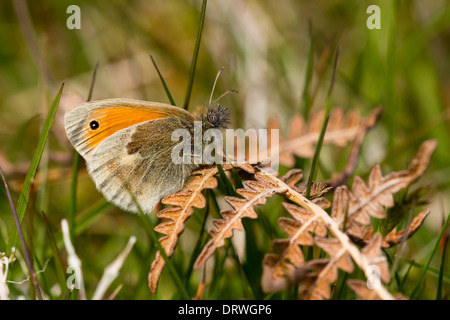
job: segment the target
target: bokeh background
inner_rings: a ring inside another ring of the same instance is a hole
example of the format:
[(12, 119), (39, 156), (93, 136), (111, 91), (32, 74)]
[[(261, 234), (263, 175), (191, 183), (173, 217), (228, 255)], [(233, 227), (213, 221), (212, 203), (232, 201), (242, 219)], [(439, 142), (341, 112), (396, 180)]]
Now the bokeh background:
[[(348, 110), (358, 109), (365, 116), (379, 104), (385, 108), (375, 129), (367, 136), (356, 173), (365, 177), (374, 164), (381, 163), (384, 172), (405, 169), (421, 142), (430, 138), (437, 139), (439, 144), (426, 175), (420, 181), (420, 185), (430, 187), (426, 197), (432, 212), (424, 226), (409, 242), (399, 269), (404, 270), (412, 259), (423, 264), (450, 208), (450, 58), (450, 1), (441, 0), (427, 1), (369, 1), (351, 0), (303, 1), (209, 0), (189, 110), (207, 103), (217, 71), (225, 66), (215, 91), (216, 97), (227, 90), (236, 89), (240, 93), (228, 95), (221, 101), (232, 110), (234, 128), (265, 128), (269, 116), (276, 116), (285, 129), (294, 113), (304, 113), (303, 94), (308, 61), (313, 62), (312, 78), (308, 91), (315, 92), (310, 109), (316, 110), (324, 107), (336, 48), (341, 48), (331, 106)], [(153, 55), (177, 104), (181, 106), (184, 101), (201, 8), (201, 0), (179, 1), (145, 0), (123, 1), (8, 1), (0, 2), (0, 164), (17, 199), (45, 117), (61, 83), (65, 83), (63, 95), (39, 170), (24, 226), (48, 288), (56, 297), (64, 290), (55, 286), (55, 267), (50, 256), (47, 231), (41, 212), (45, 212), (56, 237), (60, 239), (60, 221), (68, 216), (73, 151), (65, 136), (63, 125), (64, 111), (84, 101), (87, 97), (95, 64), (99, 62), (93, 100), (120, 97), (169, 102), (148, 54)], [(76, 249), (82, 259), (88, 296), (92, 294), (104, 268), (122, 250), (131, 234), (139, 239), (111, 290), (123, 284), (117, 297), (124, 299), (177, 298), (177, 290), (165, 271), (158, 295), (152, 295), (147, 288), (146, 276), (155, 251), (138, 217), (124, 213), (105, 203), (88, 176), (81, 161), (77, 202), (77, 217), (81, 226), (77, 232)], [(180, 268), (189, 260), (202, 220), (194, 215), (188, 223), (174, 257), (175, 264)], [(230, 271), (224, 270), (224, 278), (207, 298), (249, 298), (239, 279), (225, 277)], [(0, 251), (4, 251), (14, 225), (4, 191), (0, 195)], [(435, 298), (437, 273), (442, 252), (438, 251), (427, 277), (420, 298)], [(374, 3), (381, 8), (381, 30), (368, 30), (366, 8)], [(81, 30), (69, 30), (66, 25), (68, 5), (77, 4), (81, 10)], [(326, 146), (321, 160), (324, 170), (318, 173), (320, 178), (337, 169), (335, 159), (328, 158)], [(9, 285), (12, 298), (29, 297), (28, 282)], [(10, 280), (21, 281), (26, 277), (22, 264), (16, 262), (10, 266)], [(450, 273), (447, 266), (443, 284), (449, 293)], [(194, 293), (201, 274), (194, 275), (190, 284)], [(269, 238), (265, 243), (267, 253), (271, 250)], [(415, 267), (411, 271), (412, 277), (421, 270)], [(253, 263), (260, 268), (261, 260)], [(306, 172), (310, 163), (304, 162)]]

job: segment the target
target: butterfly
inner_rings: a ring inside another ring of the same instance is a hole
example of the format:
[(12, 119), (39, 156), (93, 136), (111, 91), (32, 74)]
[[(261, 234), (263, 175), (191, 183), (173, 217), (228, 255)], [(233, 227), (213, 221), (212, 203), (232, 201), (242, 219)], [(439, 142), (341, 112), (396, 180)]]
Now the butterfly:
[(65, 130), (69, 140), (80, 155), (85, 159), (88, 172), (98, 189), (106, 199), (125, 211), (138, 213), (137, 202), (144, 213), (152, 212), (163, 196), (179, 191), (192, 172), (200, 166), (193, 161), (174, 163), (171, 156), (173, 150), (179, 142), (172, 139), (172, 135), (175, 130), (182, 129), (194, 138), (194, 122), (201, 121), (202, 132), (212, 128), (222, 130), (227, 128), (230, 120), (229, 109), (215, 103), (202, 107), (193, 113), (172, 105), (160, 103), (121, 98), (115, 98), (84, 103), (66, 112), (64, 119)]

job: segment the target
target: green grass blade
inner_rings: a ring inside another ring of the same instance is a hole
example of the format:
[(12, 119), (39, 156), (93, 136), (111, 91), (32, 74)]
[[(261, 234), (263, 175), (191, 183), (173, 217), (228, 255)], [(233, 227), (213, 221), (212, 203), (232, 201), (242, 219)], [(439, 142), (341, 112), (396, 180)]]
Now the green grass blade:
[(322, 126), (317, 146), (314, 155), (307, 184), (306, 195), (305, 193), (306, 198), (309, 198), (310, 196), (312, 184), (315, 179), (317, 171), (317, 166), (321, 149), (322, 146), (329, 119), (329, 113), (325, 118), (323, 123)]
[(347, 295), (347, 291), (348, 287), (346, 284), (349, 274), (340, 270), (339, 271), (338, 283), (336, 284), (336, 288), (332, 296), (332, 300), (344, 300)]
[(215, 300), (222, 297), (219, 296), (221, 282), (225, 281), (224, 276), (223, 278), (225, 261), (228, 257), (227, 253), (230, 249), (231, 245), (231, 241), (228, 241), (225, 248), (223, 256), (220, 256), (220, 254), (217, 250), (214, 254), (214, 261), (215, 261), (214, 265), (213, 274), (209, 287), (209, 294), (208, 299)]
[(37, 271), (36, 277), (39, 275), (41, 286), (41, 288), (45, 293), (48, 297), (49, 300), (54, 300), (54, 298), (51, 292), (49, 284), (44, 272), (48, 263), (48, 261), (46, 261), (43, 266), (35, 252), (33, 249), (32, 254), (37, 267), (38, 273)]
[(7, 196), (14, 218), (14, 219), (18, 233), (22, 246), (25, 258), (26, 264), (27, 265), (31, 280), (29, 286), (30, 284), (30, 296), (33, 297), (34, 295), (34, 290), (36, 290), (37, 295), (41, 301), (42, 300), (42, 296), (37, 280), (30, 254), (27, 246), (25, 240), (24, 235), (22, 231), (17, 212), (12, 199), (8, 184), (0, 166), (0, 174), (4, 184)]
[(397, 16), (397, 5), (395, 1), (390, 3), (390, 6), (387, 11), (387, 44), (386, 61), (385, 84), (385, 93), (386, 117), (389, 149), (394, 146), (395, 130), (397, 123), (398, 106), (396, 102), (396, 86), (395, 82), (396, 56), (396, 50)]
[[(31, 186), (39, 165), (40, 160), (44, 150), (45, 146), (49, 133), (60, 99), (64, 85), (63, 83), (54, 101), (48, 114), (41, 133), (39, 139), (38, 144), (30, 164), (19, 199), (17, 211), (19, 221), (21, 224), (25, 213), (30, 195)], [(12, 248), (15, 247), (18, 239), (18, 232), (17, 228), (12, 230), (12, 234), (8, 248), (7, 252), (10, 253)]]
[(233, 185), (231, 183), (225, 173), (221, 164), (216, 164), (216, 165), (218, 169), (220, 181), (221, 181), (225, 188), (226, 194), (230, 196), (239, 196), (234, 189)]
[(61, 288), (65, 288), (66, 286), (66, 281), (65, 272), (62, 259), (58, 249), (57, 243), (52, 229), (47, 218), (47, 217), (43, 211), (42, 213), (47, 230), (47, 234), (50, 242), (50, 245), (55, 266), (57, 280)]
[(239, 274), (243, 291), (245, 295), (245, 299), (254, 300), (261, 294), (258, 291), (258, 286), (252, 285), (250, 277), (251, 274), (256, 275), (260, 273), (253, 270), (248, 270), (241, 262), (238, 255), (235, 247), (230, 240), (230, 244), (234, 260), (238, 269)]
[(95, 66), (91, 82), (89, 93), (87, 98), (87, 102), (91, 101), (95, 84), (96, 80), (97, 73), (99, 65), (99, 61), (98, 61)]
[[(396, 264), (398, 264), (397, 260), (393, 261), (389, 253), (386, 249), (382, 248), (382, 251), (387, 260), (389, 267), (391, 271), (391, 280), (389, 290), (392, 291), (392, 288), (396, 282), (399, 287), (401, 283), (401, 280), (399, 275), (397, 271), (397, 267)], [(398, 248), (396, 252), (394, 255), (396, 257), (399, 253)]]
[(264, 253), (258, 246), (258, 237), (257, 222), (246, 219), (242, 221), (245, 231), (245, 263), (241, 263), (238, 256), (237, 251), (231, 239), (233, 253), (233, 257), (240, 271), (240, 275), (242, 286), (245, 290), (244, 291), (247, 295), (247, 299), (262, 299), (260, 286), (262, 271), (262, 264)]
[(320, 154), (321, 149), (323, 142), (329, 119), (331, 107), (331, 95), (334, 85), (338, 61), (339, 57), (340, 49), (338, 49), (336, 53), (334, 64), (332, 77), (330, 85), (327, 96), (325, 113), (319, 138), (314, 155), (308, 179), (306, 194), (306, 198), (310, 197), (312, 183), (315, 179), (317, 172), (317, 166)]
[[(226, 252), (228, 252), (228, 249), (231, 249), (233, 253), (233, 257), (239, 270), (241, 279), (243, 283), (241, 284), (244, 286), (244, 290), (253, 300), (258, 294), (254, 287), (250, 285), (251, 281), (250, 281), (248, 272), (253, 272), (255, 269), (247, 270), (240, 262), (238, 257), (237, 252), (231, 240), (232, 239), (228, 239), (228, 244)], [(218, 283), (221, 277), (219, 276), (223, 269), (224, 265), (220, 265), (219, 268), (220, 272), (216, 272), (216, 268), (215, 270), (213, 279), (211, 285), (212, 296), (209, 298), (214, 298)], [(220, 207), (216, 198), (217, 197), (211, 197), (213, 205), (216, 212), (220, 214)], [(220, 263), (224, 264), (227, 256), (225, 255), (221, 261), (217, 261), (215, 265), (215, 269)], [(244, 221), (244, 229), (247, 230), (246, 235), (247, 238), (247, 233), (250, 233), (250, 228), (245, 226), (246, 221)], [(247, 249), (247, 255), (249, 252), (248, 247)], [(248, 244), (248, 238), (245, 243)], [(261, 261), (260, 259), (256, 261)], [(238, 194), (235, 195), (239, 196)]]
[[(138, 276), (135, 288), (133, 293), (132, 300), (139, 300), (142, 294), (149, 295), (148, 282), (148, 265), (142, 264), (141, 268), (136, 273)], [(146, 246), (141, 248), (137, 245), (133, 253), (142, 261), (151, 261), (154, 256), (155, 252), (151, 246), (151, 242), (149, 247)], [(156, 299), (159, 299), (159, 291), (156, 296)]]
[[(439, 278), (439, 270), (435, 269), (436, 268), (429, 267), (427, 270), (427, 274), (437, 279)], [(409, 264), (412, 264), (412, 266), (418, 268), (418, 269), (422, 269), (423, 267), (423, 265), (416, 262), (415, 261), (414, 259), (412, 260), (405, 258), (401, 257), (401, 259)], [(443, 278), (443, 282), (447, 284), (450, 284), (450, 275), (444, 273)]]
[(197, 35), (191, 66), (190, 71), (189, 80), (184, 103), (184, 109), (188, 111), (189, 105), (189, 103), (193, 85), (194, 78), (196, 66), (199, 50), (204, 23), (206, 12), (206, 10), (207, 0), (203, 0), (200, 18)]
[[(227, 258), (227, 253), (231, 246), (231, 242), (232, 241), (228, 240), (226, 246), (225, 252), (223, 256), (219, 258), (219, 252), (216, 250), (214, 254), (214, 261), (215, 261), (214, 265), (213, 274), (209, 287), (209, 299), (217, 299), (219, 288), (220, 282), (222, 278), (223, 270), (225, 262)], [(220, 207), (216, 197), (212, 197), (212, 206), (216, 212), (220, 218)]]
[(448, 235), (445, 238), (443, 250), (441, 258), (441, 262), (439, 274), (438, 288), (437, 291), (436, 300), (442, 300), (442, 288), (444, 272), (445, 263), (447, 246), (449, 238)]
[(69, 226), (69, 232), (72, 243), (75, 245), (75, 237), (76, 221), (75, 223), (76, 207), (77, 209), (76, 202), (77, 192), (78, 176), (80, 157), (79, 153), (75, 150), (73, 158), (72, 173), (70, 189), (69, 208), (69, 220), (68, 218)]
[(235, 168), (236, 167), (232, 167), (231, 169), (231, 173), (234, 181), (235, 187), (236, 190), (241, 188), (245, 188), (244, 187), (241, 177), (238, 174)]
[(153, 64), (159, 76), (164, 89), (169, 100), (171, 105), (176, 106), (176, 104), (164, 79), (152, 55), (150, 53), (150, 57)]
[(144, 213), (137, 202), (132, 194), (132, 198), (138, 210), (138, 213), (145, 228), (152, 241), (161, 255), (166, 265), (177, 288), (182, 299), (186, 300), (190, 300), (192, 299), (188, 292), (177, 271), (174, 265), (167, 255), (159, 240), (155, 230), (151, 223), (149, 216)]
[[(80, 234), (90, 227), (96, 220), (103, 211), (111, 206), (111, 204), (103, 198), (101, 198), (93, 205), (82, 215), (77, 218), (76, 221), (76, 227), (75, 231), (77, 235)], [(62, 237), (61, 240), (62, 242)]]
[(183, 300), (190, 300), (192, 299), (184, 285), (174, 265), (167, 255), (160, 242), (157, 235), (152, 226), (148, 216), (146, 216), (139, 208), (139, 213), (145, 226), (146, 225), (146, 229), (152, 241), (155, 245), (164, 260), (166, 265), (177, 288)]
[[(202, 226), (200, 232), (189, 262), (187, 270), (185, 273), (185, 283), (187, 288), (189, 285), (189, 280), (192, 274), (194, 265), (197, 257), (200, 253), (205, 244), (206, 246), (207, 237), (205, 237), (205, 230), (206, 222), (208, 218), (210, 211), (210, 203), (208, 200), (206, 203), (206, 207), (204, 211), (204, 216), (202, 222)], [(205, 198), (215, 197), (213, 191), (209, 189), (207, 192), (208, 197)]]
[(312, 34), (312, 23), (309, 19), (309, 47), (307, 63), (305, 74), (305, 80), (302, 95), (302, 111), (304, 119), (307, 121), (311, 105), (310, 93), (309, 91), (313, 73), (314, 59), (314, 40)]
[(447, 228), (448, 224), (450, 220), (450, 213), (449, 213), (439, 234), (432, 250), (426, 262), (421, 271), (418, 279), (412, 291), (410, 298), (414, 299), (418, 292), (420, 288), (420, 286), (429, 266), (433, 257), (437, 250), (440, 240), (444, 234)]
[[(72, 170), (72, 174), (70, 190), (69, 209), (69, 231), (71, 240), (73, 245), (75, 246), (75, 238), (76, 222), (75, 218), (77, 206), (76, 205), (77, 188), (78, 180), (78, 173), (79, 169), (80, 155), (75, 150), (73, 161)], [(99, 62), (97, 62), (94, 70), (91, 83), (90, 88), (88, 95), (87, 102), (88, 102), (92, 99), (93, 91), (95, 85), (96, 77), (99, 65)]]
[(398, 287), (398, 291), (402, 292), (405, 282), (406, 284), (406, 279), (407, 279), (413, 266), (414, 266), (414, 260), (412, 260), (409, 264), (408, 268), (405, 273)]
[(331, 80), (329, 89), (327, 94), (326, 107), (325, 113), (327, 116), (330, 112), (331, 106), (331, 96), (333, 89), (335, 81), (337, 69), (337, 66), (339, 58), (340, 52), (340, 48), (338, 48), (336, 53), (333, 68), (332, 78)]
[[(75, 229), (75, 235), (80, 235), (98, 220), (96, 219), (99, 218), (101, 213), (106, 209), (112, 205), (103, 198), (102, 198), (85, 211), (86, 212), (76, 218)], [(63, 248), (63, 240), (62, 233), (57, 233), (55, 236), (56, 243), (58, 248)], [(47, 255), (51, 254), (51, 248), (47, 248), (45, 254)]]

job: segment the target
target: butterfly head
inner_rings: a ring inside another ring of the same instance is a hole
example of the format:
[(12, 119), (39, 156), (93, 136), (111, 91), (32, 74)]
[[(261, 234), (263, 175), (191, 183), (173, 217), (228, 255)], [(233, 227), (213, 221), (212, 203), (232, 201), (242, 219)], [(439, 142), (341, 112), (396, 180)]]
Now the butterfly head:
[(216, 105), (216, 106), (208, 108), (208, 109), (205, 116), (203, 120), (207, 122), (208, 127), (213, 128), (215, 128), (221, 130), (228, 128), (228, 126), (230, 122), (230, 114), (229, 109), (219, 104)]

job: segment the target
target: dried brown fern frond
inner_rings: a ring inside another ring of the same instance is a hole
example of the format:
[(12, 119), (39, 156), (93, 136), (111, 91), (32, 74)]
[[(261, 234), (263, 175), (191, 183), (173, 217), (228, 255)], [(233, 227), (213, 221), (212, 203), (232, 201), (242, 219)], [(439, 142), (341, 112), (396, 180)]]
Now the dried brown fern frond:
[(436, 140), (430, 140), (423, 143), (414, 159), (407, 170), (397, 172), (393, 172), (383, 177), (380, 166), (376, 165), (371, 172), (369, 178), (368, 187), (360, 177), (356, 176), (351, 191), (345, 186), (338, 187), (335, 191), (333, 202), (332, 216), (341, 228), (345, 228), (346, 232), (353, 237), (364, 239), (366, 231), (365, 228), (370, 221), (369, 216), (381, 219), (386, 217), (385, 207), (389, 208), (394, 205), (393, 194), (409, 185), (420, 177), (424, 172), (428, 166), (432, 154), (437, 145)]
[[(397, 231), (397, 226), (383, 238), (382, 247), (385, 248), (389, 248), (397, 245), (413, 236), (416, 231), (420, 228), (426, 218), (430, 213), (430, 209), (426, 209), (413, 218), (410, 224), (407, 228), (403, 230)], [(369, 241), (372, 236), (373, 232), (373, 227), (370, 226), (362, 231), (362, 237), (357, 237), (350, 235), (353, 240), (364, 245)]]
[(378, 107), (371, 113), (367, 119), (363, 119), (360, 124), (358, 133), (356, 134), (351, 147), (349, 156), (345, 168), (341, 172), (337, 174), (335, 173), (330, 180), (326, 182), (326, 184), (335, 187), (346, 184), (348, 179), (353, 173), (356, 168), (359, 157), (360, 150), (365, 136), (369, 130), (373, 128), (377, 121), (382, 111), (382, 107)]
[[(263, 272), (262, 287), (265, 292), (272, 292), (281, 290), (287, 287), (289, 279), (293, 278), (300, 267), (304, 266), (305, 261), (301, 250), (299, 246), (310, 246), (314, 245), (314, 239), (310, 232), (323, 237), (327, 236), (327, 230), (321, 221), (311, 212), (305, 209), (289, 203), (283, 203), (284, 207), (291, 215), (294, 219), (285, 218), (283, 217), (279, 218), (278, 222), (280, 226), (288, 235), (289, 239), (279, 239), (273, 241), (273, 247), (278, 254), (266, 254), (263, 264)], [(329, 206), (329, 202), (321, 202), (321, 207), (324, 209)]]
[[(285, 197), (299, 205), (308, 212), (308, 218), (303, 224), (291, 225), (295, 230), (292, 230), (290, 238), (294, 238), (298, 239), (305, 233), (309, 233), (311, 229), (309, 228), (313, 223), (317, 226), (325, 227), (335, 240), (329, 240), (336, 242), (340, 247), (337, 255), (332, 255), (328, 262), (317, 277), (312, 287), (307, 292), (306, 296), (312, 298), (327, 298), (327, 293), (324, 289), (326, 283), (332, 282), (333, 273), (336, 269), (335, 262), (340, 261), (339, 266), (347, 270), (350, 268), (349, 264), (343, 264), (341, 259), (347, 255), (351, 257), (356, 264), (364, 273), (368, 278), (370, 275), (370, 266), (373, 262), (370, 256), (363, 253), (353, 244), (349, 238), (339, 227), (335, 220), (317, 204), (307, 199), (291, 187), (286, 184), (281, 180), (273, 176), (266, 177), (285, 190), (283, 193)], [(263, 263), (263, 270), (262, 287), (267, 292), (280, 290), (286, 282), (283, 283), (283, 278), (292, 278), (292, 275), (286, 273), (293, 269), (289, 267), (290, 260), (284, 258), (290, 255), (288, 251), (295, 250), (293, 246), (285, 246), (284, 250), (278, 255), (272, 255), (265, 259)], [(392, 299), (391, 294), (382, 286), (376, 289), (378, 294), (385, 299)], [(301, 217), (305, 216), (304, 211), (291, 208), (289, 212), (295, 219), (301, 211)], [(306, 235), (307, 243), (311, 243), (312, 234), (311, 238)], [(316, 227), (313, 231), (321, 230)], [(297, 241), (293, 239), (288, 243)], [(323, 240), (321, 244), (326, 246)]]
[(397, 231), (397, 226), (389, 233), (384, 237), (383, 242), (383, 247), (387, 247), (386, 248), (394, 246), (400, 243), (405, 240), (409, 239), (421, 226), (426, 218), (430, 213), (430, 209), (426, 209), (420, 213), (416, 216), (414, 218), (411, 223), (406, 230)]
[[(265, 204), (267, 198), (275, 194), (282, 195), (295, 204), (282, 204), (293, 218), (279, 218), (279, 225), (288, 234), (288, 238), (274, 241), (275, 254), (267, 254), (263, 263), (262, 287), (265, 292), (280, 291), (293, 282), (301, 283), (300, 297), (311, 299), (326, 299), (330, 297), (330, 284), (336, 281), (338, 268), (350, 273), (356, 265), (369, 279), (371, 267), (377, 266), (381, 271), (383, 281), (387, 281), (389, 276), (386, 261), (380, 250), (387, 242), (393, 243), (411, 235), (420, 225), (427, 214), (423, 213), (414, 219), (409, 230), (397, 232), (395, 228), (384, 240), (380, 234), (372, 235), (371, 229), (366, 228), (372, 216), (380, 218), (386, 217), (384, 207), (393, 206), (392, 194), (416, 180), (425, 170), (436, 145), (436, 141), (428, 141), (423, 144), (408, 170), (391, 173), (383, 177), (378, 165), (371, 171), (368, 188), (360, 178), (356, 176), (352, 191), (343, 186), (336, 188), (331, 215), (325, 211), (331, 204), (320, 196), (327, 188), (317, 183), (317, 199), (306, 199), (303, 194), (304, 185), (296, 186), (302, 178), (302, 171), (298, 169), (291, 170), (282, 178), (255, 172), (256, 167), (247, 164), (239, 165), (224, 165), (224, 170), (229, 170), (233, 167), (245, 170), (244, 176), (255, 178), (244, 182), (246, 187), (235, 191), (243, 198), (233, 197), (224, 197), (233, 209), (220, 211), (223, 219), (213, 220), (215, 227), (209, 230), (211, 238), (197, 258), (193, 268), (202, 267), (216, 249), (223, 246), (226, 239), (232, 237), (233, 231), (243, 229), (242, 218), (258, 218), (253, 207)], [(205, 189), (218, 187), (215, 176), (218, 172), (217, 167), (210, 167), (196, 172), (181, 192), (164, 197), (163, 203), (176, 206), (162, 210), (157, 216), (166, 220), (154, 229), (165, 235), (160, 241), (168, 256), (172, 255), (179, 235), (183, 230), (185, 221), (192, 215), (194, 207), (201, 208), (205, 206), (205, 200), (201, 193)], [(300, 246), (316, 246), (323, 249), (330, 258), (305, 262)], [(164, 263), (158, 253), (149, 273), (149, 287), (155, 291)], [(384, 299), (393, 299), (392, 295), (381, 285), (375, 291), (377, 297)], [(362, 251), (350, 240), (349, 236), (361, 236), (360, 240), (367, 243)]]
[[(299, 114), (294, 115), (290, 122), (286, 139), (284, 140), (280, 137), (279, 145), (274, 146), (270, 148), (279, 147), (279, 158), (281, 163), (289, 167), (293, 166), (295, 162), (294, 155), (304, 158), (312, 158), (315, 150), (315, 145), (318, 141), (322, 123), (324, 111), (323, 110), (311, 116), (307, 124)], [(360, 117), (357, 111), (351, 111), (345, 119), (343, 109), (337, 108), (332, 111), (323, 143), (326, 144), (332, 144), (338, 146), (344, 146), (351, 141), (355, 141), (352, 152), (355, 164), (359, 152), (359, 148), (365, 134), (375, 123), (382, 109), (380, 108), (375, 109), (367, 119)], [(277, 119), (273, 117), (269, 120), (268, 129), (279, 129), (280, 127)], [(346, 175), (352, 169), (353, 165), (344, 171)]]
[[(316, 245), (325, 251), (330, 256), (326, 259), (320, 259), (308, 261), (302, 266), (295, 269), (293, 273), (289, 275), (289, 283), (299, 283), (299, 291), (301, 299), (321, 300), (330, 298), (331, 294), (330, 285), (336, 282), (338, 275), (338, 268), (350, 274), (354, 269), (354, 265), (349, 253), (338, 239), (334, 238), (328, 238), (316, 237), (315, 240)], [(387, 283), (389, 280), (389, 274), (387, 261), (380, 249), (381, 237), (378, 233), (372, 239), (369, 244), (361, 253), (363, 257), (367, 260), (371, 269), (377, 268), (375, 283), (369, 283), (373, 286), (381, 284), (380, 279)], [(379, 297), (376, 291), (367, 288), (366, 282), (359, 280), (351, 280), (348, 282), (358, 282), (354, 285), (361, 285), (356, 288), (364, 291), (363, 285), (367, 290), (367, 299), (378, 299)]]
[[(303, 177), (303, 171), (300, 169), (292, 169), (286, 173), (281, 179), (284, 182), (303, 195), (306, 195), (307, 184), (306, 182), (300, 183), (297, 187), (296, 185)], [(314, 199), (322, 197), (325, 194), (331, 191), (332, 187), (325, 183), (325, 184), (318, 182), (313, 181), (311, 185), (310, 195), (310, 199)]]
[[(338, 187), (333, 201), (332, 216), (328, 215), (321, 206), (306, 198), (293, 187), (286, 184), (281, 180), (272, 176), (268, 177), (279, 186), (286, 188), (284, 196), (304, 209), (291, 204), (284, 206), (295, 220), (284, 218), (279, 219), (280, 226), (288, 235), (288, 239), (274, 240), (274, 248), (279, 253), (266, 255), (263, 264), (263, 272), (262, 287), (264, 291), (269, 292), (285, 289), (287, 285), (305, 265), (303, 256), (299, 246), (307, 246), (316, 245), (324, 250), (329, 256), (327, 262), (322, 264), (322, 268), (312, 277), (308, 277), (308, 286), (303, 286), (301, 292), (302, 298), (315, 299), (325, 299), (330, 297), (329, 285), (337, 279), (337, 268), (350, 273), (353, 269), (352, 259), (364, 273), (368, 279), (371, 274), (371, 268), (376, 267), (380, 270), (381, 280), (386, 282), (390, 279), (386, 260), (381, 251), (383, 240), (381, 234), (370, 235), (366, 233), (370, 240), (361, 252), (352, 242), (347, 234), (343, 231), (344, 223), (358, 225), (358, 231), (363, 231), (362, 227), (368, 224), (369, 215), (381, 218), (385, 217), (383, 206), (393, 205), (392, 194), (407, 186), (423, 174), (428, 165), (432, 153), (436, 146), (436, 141), (427, 141), (421, 147), (416, 157), (412, 162), (408, 170), (389, 174), (383, 178), (378, 165), (371, 173), (368, 188), (359, 177), (353, 186), (353, 193), (344, 187)], [(377, 296), (383, 299), (393, 299), (391, 295), (382, 285), (374, 289)], [(414, 221), (413, 229), (417, 230), (426, 215), (422, 214)], [(325, 238), (329, 231), (331, 238)]]
[[(348, 288), (349, 286), (356, 294), (360, 299), (365, 300), (381, 300), (381, 299), (377, 294), (377, 292), (369, 288), (366, 282), (363, 281), (358, 279), (351, 279), (347, 281)], [(398, 294), (394, 297), (395, 299), (396, 300), (407, 300), (405, 299), (407, 298), (400, 294)]]
[[(157, 213), (157, 217), (163, 219), (161, 223), (155, 227), (155, 231), (165, 235), (159, 239), (159, 240), (168, 257), (171, 257), (177, 244), (179, 235), (183, 232), (185, 223), (193, 213), (193, 207), (200, 209), (206, 206), (206, 200), (201, 192), (206, 189), (216, 189), (218, 182), (214, 176), (219, 172), (216, 166), (209, 166), (211, 167), (202, 168), (192, 173), (191, 177), (181, 191), (168, 195), (161, 200), (162, 204), (171, 205), (174, 207), (166, 208)], [(165, 265), (164, 260), (158, 251), (152, 264), (148, 276), (148, 282), (150, 290), (155, 294), (161, 273)], [(229, 170), (233, 167), (244, 171), (249, 174), (254, 174), (255, 170), (252, 165), (245, 163), (223, 164), (223, 170)], [(243, 195), (246, 191), (241, 191)]]
[[(266, 254), (263, 264), (264, 269), (262, 283), (263, 290), (267, 292), (279, 291), (287, 287), (288, 283), (294, 281), (298, 276), (299, 272), (302, 274), (311, 269), (317, 269), (318, 265), (314, 263), (314, 266), (305, 263), (302, 251), (299, 246), (314, 246), (314, 241), (313, 234), (324, 238), (328, 232), (326, 227), (320, 219), (310, 211), (295, 205), (287, 203), (282, 204), (294, 219), (282, 217), (278, 219), (278, 223), (283, 230), (288, 234), (289, 239), (278, 239), (273, 242), (273, 247), (278, 254)], [(293, 169), (286, 174), (281, 180), (288, 185), (294, 190), (303, 196), (304, 192), (305, 186), (295, 187), (295, 185), (302, 177), (301, 170)], [(323, 198), (317, 198), (311, 201), (323, 209), (330, 207), (330, 202)], [(308, 274), (307, 281), (311, 283), (314, 276)]]
[(244, 182), (248, 188), (242, 188), (235, 191), (244, 198), (230, 197), (225, 197), (225, 201), (234, 208), (230, 210), (221, 210), (222, 219), (217, 219), (213, 221), (215, 228), (210, 229), (211, 240), (205, 246), (194, 264), (194, 268), (200, 268), (214, 252), (216, 248), (223, 247), (225, 239), (232, 237), (234, 230), (243, 230), (242, 219), (249, 218), (253, 219), (258, 218), (253, 206), (265, 204), (266, 198), (284, 190), (279, 187), (270, 180), (266, 179), (268, 177), (258, 173), (254, 175), (256, 180), (249, 180)]
[(326, 252), (330, 256), (327, 262), (316, 276), (315, 281), (306, 286), (300, 286), (301, 299), (306, 299), (321, 300), (330, 298), (331, 293), (330, 290), (330, 285), (337, 281), (338, 274), (338, 268), (348, 273), (353, 272), (354, 266), (351, 258), (348, 252), (337, 238), (329, 238), (315, 237), (315, 244)]
[[(184, 224), (189, 217), (193, 214), (193, 208), (204, 208), (206, 204), (206, 200), (201, 192), (206, 189), (213, 189), (217, 187), (217, 181), (214, 176), (218, 171), (214, 165), (194, 172), (190, 179), (186, 184), (181, 191), (174, 194), (168, 195), (162, 199), (162, 203), (175, 207), (166, 208), (157, 213), (158, 217), (164, 219), (154, 230), (165, 235), (159, 240), (168, 257), (171, 257), (176, 246), (180, 234), (184, 229)], [(149, 287), (154, 294), (156, 292), (158, 281), (165, 264), (164, 260), (158, 251), (148, 274), (148, 279)]]
[(374, 290), (369, 289), (366, 282), (362, 280), (356, 279), (351, 279), (347, 281), (348, 288), (349, 286), (361, 299), (366, 300), (380, 300), (380, 298)]

